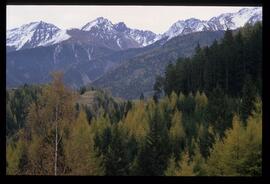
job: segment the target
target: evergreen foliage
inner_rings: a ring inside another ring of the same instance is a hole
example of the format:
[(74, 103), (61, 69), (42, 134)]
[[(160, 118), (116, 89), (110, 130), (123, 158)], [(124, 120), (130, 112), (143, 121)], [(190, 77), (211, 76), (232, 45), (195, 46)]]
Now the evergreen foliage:
[(216, 40), (211, 46), (202, 48), (198, 43), (194, 56), (187, 58), (179, 58), (175, 64), (169, 64), (165, 71), (165, 77), (158, 77), (154, 87), (155, 93), (153, 99), (143, 97), (143, 92), (140, 100), (126, 101), (112, 97), (102, 90), (86, 88), (76, 91), (70, 89), (64, 86), (61, 73), (54, 73), (52, 83), (41, 86), (30, 86), (26, 85), (16, 89), (6, 91), (6, 115), (7, 139), (6, 150), (7, 174), (12, 175), (117, 175), (190, 176), (262, 176), (262, 135), (261, 64), (262, 60), (261, 49), (261, 22), (252, 26), (248, 25), (234, 34), (230, 31), (226, 31), (224, 38), (219, 44)]

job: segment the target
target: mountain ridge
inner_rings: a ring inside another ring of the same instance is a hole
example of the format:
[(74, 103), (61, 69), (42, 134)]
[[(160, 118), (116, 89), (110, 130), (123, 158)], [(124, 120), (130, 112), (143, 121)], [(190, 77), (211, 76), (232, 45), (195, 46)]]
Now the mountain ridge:
[[(148, 32), (128, 28), (124, 22), (113, 24), (101, 17), (99, 21), (102, 24), (108, 24), (108, 26), (100, 26), (88, 23), (83, 26), (79, 29), (70, 29), (65, 32), (70, 36), (69, 38), (51, 45), (39, 46), (32, 48), (25, 48), (17, 50), (7, 50), (6, 65), (7, 87), (14, 87), (28, 83), (45, 83), (49, 81), (51, 71), (59, 70), (64, 72), (64, 82), (73, 88), (78, 88), (85, 85), (93, 85), (111, 90), (114, 96), (131, 99), (139, 97), (140, 94), (146, 92), (145, 96), (151, 95), (152, 86), (155, 79), (155, 75), (161, 75), (169, 61), (175, 61), (178, 57), (189, 56), (193, 53), (195, 47), (199, 42), (202, 46), (211, 44), (216, 39), (220, 39), (223, 35), (224, 30), (219, 31), (205, 30), (192, 32), (189, 34), (187, 29), (185, 34), (179, 34), (169, 39), (160, 35), (158, 39), (151, 44), (144, 46), (139, 46), (138, 42), (131, 38), (123, 38), (125, 34), (129, 34), (135, 37), (141, 34), (148, 34)], [(239, 14), (245, 15), (247, 20), (251, 22), (258, 20), (257, 14), (250, 14), (250, 17), (246, 16), (248, 11), (244, 9)], [(193, 27), (198, 28), (202, 20), (191, 18), (188, 23)], [(110, 36), (105, 34), (108, 31), (120, 33), (119, 34)], [(220, 17), (232, 16), (234, 14), (225, 14)], [(140, 44), (146, 43), (144, 39), (140, 39)], [(59, 28), (52, 28), (52, 30), (59, 31)], [(40, 34), (43, 32), (38, 30), (36, 35)], [(36, 42), (31, 42), (35, 47)], [(109, 39), (103, 39), (106, 35)], [(213, 21), (218, 19), (209, 19)], [(120, 43), (122, 48), (118, 47)], [(119, 44), (116, 40), (119, 39)]]
[(69, 38), (70, 36), (66, 34), (66, 31), (61, 29), (56, 26), (52, 24), (41, 21), (37, 22), (32, 22), (28, 24), (25, 24), (18, 28), (11, 29), (10, 31), (7, 31), (6, 40), (6, 46), (8, 46), (11, 51), (14, 50), (18, 50), (30, 48), (34, 48), (40, 46), (46, 46), (58, 43), (63, 41)]
[(221, 30), (225, 31), (227, 29), (234, 30), (240, 27), (242, 27), (247, 23), (253, 24), (258, 21), (262, 21), (262, 12), (261, 8), (257, 7), (253, 8), (243, 8), (236, 12), (232, 13), (224, 13), (213, 17), (208, 20), (202, 20), (195, 18), (191, 18), (184, 20), (179, 20), (172, 25), (166, 32), (162, 34), (161, 38), (168, 37), (167, 41), (168, 40), (176, 36), (181, 35), (188, 34), (193, 32), (206, 31), (216, 31)]
[[(64, 28), (63, 30), (52, 24), (41, 21), (22, 25), (21, 27), (15, 28), (7, 31), (6, 45), (8, 52), (28, 48), (34, 48), (40, 46), (49, 46), (69, 39), (73, 37), (77, 38), (75, 34), (70, 34), (73, 30), (77, 30), (78, 34), (86, 35), (83, 39), (78, 39), (79, 42), (87, 42), (115, 50), (123, 50), (131, 48), (135, 48), (144, 47), (166, 37), (169, 40), (174, 37), (180, 35), (203, 31), (214, 31), (230, 29), (233, 30), (243, 26), (247, 23), (253, 24), (258, 21), (262, 21), (262, 10), (259, 6), (254, 8), (243, 8), (236, 12), (232, 13), (224, 13), (213, 17), (208, 20), (202, 20), (193, 17), (185, 20), (179, 20), (172, 24), (167, 31), (162, 34), (157, 34), (148, 30), (131, 29), (123, 22), (119, 22), (114, 24), (109, 20), (103, 17), (99, 17), (87, 23), (80, 28), (74, 28), (66, 30)], [(34, 30), (32, 25), (41, 25), (40, 28), (34, 26), (35, 30)]]

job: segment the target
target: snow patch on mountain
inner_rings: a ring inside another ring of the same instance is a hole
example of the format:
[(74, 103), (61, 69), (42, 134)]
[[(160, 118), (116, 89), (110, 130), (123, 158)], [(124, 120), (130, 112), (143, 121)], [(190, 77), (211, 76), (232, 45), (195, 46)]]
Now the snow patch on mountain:
[(137, 44), (139, 47), (143, 47), (153, 43), (156, 39), (157, 35), (154, 33), (150, 31), (146, 31), (135, 29), (128, 28), (124, 22), (120, 22), (115, 24), (111, 24), (113, 23), (107, 19), (102, 17), (98, 17), (98, 18), (88, 23), (81, 28), (82, 31), (87, 31), (93, 34), (98, 38), (106, 38), (106, 39), (115, 41), (117, 45), (120, 49), (123, 49), (127, 46), (121, 45), (124, 43), (132, 42)]
[(195, 32), (204, 31), (214, 31), (231, 29), (232, 30), (242, 27), (247, 23), (249, 23), (253, 24), (258, 21), (262, 21), (262, 9), (261, 7), (257, 7), (255, 8), (243, 8), (238, 11), (239, 12), (231, 13), (225, 13), (220, 15), (216, 17), (213, 17), (207, 21), (205, 20), (201, 20), (194, 18), (192, 18), (184, 20), (180, 20), (175, 23), (163, 34), (162, 34), (161, 38), (167, 37), (167, 40), (171, 40), (170, 39), (179, 35), (183, 35)]
[(32, 37), (34, 33), (34, 31), (32, 31), (35, 27), (36, 25), (37, 27), (38, 22), (31, 22), (33, 23), (26, 24), (19, 28), (15, 28), (7, 31), (6, 36), (6, 45), (9, 46), (14, 46), (18, 51), (27, 41), (31, 40)]
[(93, 48), (92, 46), (91, 53), (89, 51), (90, 49), (88, 47), (87, 51), (88, 59), (90, 62), (92, 60), (92, 56), (91, 56), (93, 53)]
[[(255, 8), (243, 8), (234, 13), (225, 13), (207, 20), (202, 20), (194, 18), (190, 18), (185, 20), (180, 20), (176, 22), (163, 34), (156, 34), (150, 31), (129, 28), (124, 22), (119, 22), (115, 24), (103, 17), (99, 17), (81, 27), (81, 28), (77, 34), (88, 35), (83, 37), (83, 42), (89, 42), (116, 50), (122, 50), (130, 48), (144, 47), (148, 45), (152, 44), (161, 39), (165, 39), (162, 43), (173, 38), (174, 37), (200, 31), (214, 31), (230, 29), (236, 29), (243, 26), (247, 23), (253, 24), (258, 21), (262, 20), (262, 7), (257, 7)], [(34, 48), (40, 46), (47, 46), (59, 43), (72, 37), (65, 31), (60, 29), (54, 25), (41, 21), (23, 25), (18, 28), (7, 30), (6, 35), (6, 46), (9, 46), (11, 50), (18, 50), (28, 48)]]
[(61, 42), (70, 38), (70, 34), (69, 36), (66, 32), (66, 30), (60, 30), (55, 34), (53, 35), (51, 39), (46, 40), (45, 38), (45, 40), (40, 42), (38, 45), (39, 46), (45, 46), (55, 44)]
[(55, 48), (53, 55), (53, 63), (56, 64), (58, 63), (58, 59), (57, 59), (63, 48), (59, 45), (58, 44)]
[(102, 29), (110, 31), (113, 30), (113, 24), (107, 19), (102, 17), (98, 17), (98, 18), (88, 23), (80, 29), (84, 31), (89, 31), (93, 28), (102, 28)]
[(34, 48), (40, 46), (46, 46), (54, 44), (61, 42), (70, 38), (70, 37), (66, 32), (65, 30), (61, 30), (57, 27), (52, 24), (46, 23), (42, 21), (38, 22), (33, 22), (28, 24), (24, 24), (24, 25), (18, 28), (15, 28), (7, 31), (6, 36), (6, 45), (11, 47), (15, 47), (17, 51), (23, 48)]
[(117, 40), (117, 45), (121, 48), (122, 48), (119, 37)]

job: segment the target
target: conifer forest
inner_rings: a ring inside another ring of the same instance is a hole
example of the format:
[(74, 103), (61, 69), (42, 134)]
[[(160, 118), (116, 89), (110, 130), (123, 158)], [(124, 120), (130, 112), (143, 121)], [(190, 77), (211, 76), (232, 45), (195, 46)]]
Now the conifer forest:
[(133, 99), (127, 99), (114, 96), (105, 89), (89, 85), (74, 89), (65, 84), (62, 71), (52, 71), (50, 83), (40, 84), (25, 84), (15, 88), (6, 88), (6, 171), (8, 175), (53, 175), (128, 176), (262, 176), (262, 23), (258, 22), (253, 25), (248, 24), (236, 30), (226, 30), (222, 38), (215, 40), (209, 45), (196, 44), (193, 55), (179, 57), (175, 60), (171, 60), (165, 69), (164, 74), (156, 75), (152, 95), (148, 95), (142, 92), (139, 98)]

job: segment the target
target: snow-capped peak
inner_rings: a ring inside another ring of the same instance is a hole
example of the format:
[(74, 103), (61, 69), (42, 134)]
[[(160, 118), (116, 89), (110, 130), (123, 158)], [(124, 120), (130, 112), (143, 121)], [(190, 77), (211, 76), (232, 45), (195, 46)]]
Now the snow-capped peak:
[(215, 27), (217, 30), (236, 29), (242, 27), (247, 23), (254, 23), (257, 21), (263, 20), (262, 19), (262, 9), (257, 7), (255, 8), (243, 8), (238, 11), (239, 12), (231, 13), (225, 13), (220, 15), (216, 17), (211, 18), (208, 22), (209, 24), (213, 24), (217, 26)]
[(180, 20), (174, 23), (162, 36), (163, 37), (168, 37), (168, 40), (176, 36), (181, 35), (182, 35), (194, 32), (205, 31), (213, 31), (231, 29), (236, 29), (243, 26), (247, 23), (251, 23), (252, 24), (258, 21), (262, 21), (262, 9), (261, 7), (258, 7), (254, 8), (243, 8), (238, 11), (239, 12), (231, 13), (223, 13), (216, 17), (213, 17), (207, 21), (205, 20), (201, 20), (194, 18), (192, 18), (184, 20)]
[(202, 21), (198, 19), (194, 18), (189, 18), (191, 19), (181, 20), (180, 20), (175, 23), (170, 27), (168, 31), (163, 34), (163, 37), (168, 37), (168, 40), (176, 36), (183, 34), (187, 34), (191, 32), (195, 32), (202, 31), (206, 30), (209, 26), (208, 26), (206, 21)]
[(14, 50), (19, 50), (23, 48), (33, 48), (39, 46), (45, 46), (57, 43), (65, 40), (69, 38), (70, 36), (64, 30), (60, 30), (59, 28), (52, 24), (41, 21), (37, 22), (33, 22), (26, 24), (25, 24), (18, 28), (10, 29), (12, 30), (7, 30), (6, 37), (6, 45), (10, 47), (14, 47), (16, 49)]
[[(237, 12), (221, 14), (208, 20), (202, 20), (195, 18), (191, 18), (184, 20), (179, 20), (172, 25), (165, 33), (158, 35), (150, 31), (147, 31), (129, 28), (124, 22), (119, 22), (114, 24), (109, 20), (103, 17), (99, 17), (85, 24), (76, 34), (82, 34), (87, 36), (83, 36), (84, 41), (107, 46), (114, 49), (124, 49), (138, 47), (143, 47), (153, 43), (158, 40), (164, 38), (164, 40), (168, 40), (179, 35), (189, 34), (190, 33), (204, 31), (213, 31), (231, 29), (236, 29), (243, 26), (247, 23), (253, 24), (258, 21), (262, 20), (262, 7), (257, 7), (255, 8), (242, 8)], [(25, 24), (18, 28), (7, 30), (6, 37), (6, 46), (8, 46), (10, 50), (18, 50), (28, 48), (32, 48), (40, 46), (46, 46), (61, 42), (70, 38), (72, 33), (67, 34), (66, 30), (62, 30), (52, 24), (41, 21)]]
[(137, 47), (142, 47), (150, 44), (156, 41), (156, 34), (150, 31), (144, 31), (136, 29), (132, 29), (128, 27), (127, 26), (124, 22), (119, 22), (115, 24), (111, 24), (113, 23), (107, 19), (102, 17), (99, 17), (92, 21), (91, 21), (82, 27), (81, 30), (89, 33), (89, 38), (90, 38), (94, 37), (94, 40), (96, 40), (105, 41), (110, 43), (114, 42), (117, 44), (115, 44), (118, 49), (123, 49)]
[(113, 25), (112, 22), (107, 19), (102, 17), (99, 17), (95, 19), (96, 20), (91, 21), (82, 27), (81, 30), (86, 31), (90, 31), (93, 27), (100, 28), (106, 28), (110, 30), (111, 30)]
[(259, 7), (254, 7), (256, 8), (243, 8), (238, 11), (237, 14), (241, 14), (239, 15), (244, 14), (248, 14), (261, 13), (262, 11), (263, 10)]
[(129, 29), (124, 22), (120, 22), (118, 23), (113, 25), (114, 29), (121, 32), (126, 31), (128, 29)]

